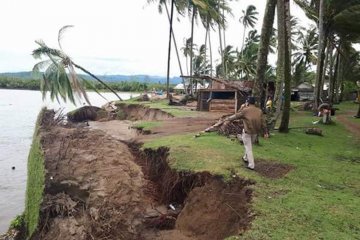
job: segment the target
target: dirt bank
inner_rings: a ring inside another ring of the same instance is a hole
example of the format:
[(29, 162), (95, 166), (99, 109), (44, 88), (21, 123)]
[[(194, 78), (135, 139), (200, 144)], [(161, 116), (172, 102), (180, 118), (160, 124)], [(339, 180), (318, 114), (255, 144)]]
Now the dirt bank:
[(139, 150), (138, 144), (124, 142), (102, 131), (85, 127), (70, 128), (51, 123), (51, 119), (45, 119), (41, 132), (41, 142), (44, 150), (46, 174), (44, 200), (41, 207), (41, 220), (37, 234), (31, 239), (59, 239), (63, 240), (94, 239), (219, 239), (245, 231), (249, 227), (252, 217), (250, 209), (251, 190), (248, 186), (254, 183), (237, 178), (227, 184), (219, 177), (206, 173), (177, 172), (170, 168), (167, 162), (168, 149), (162, 148), (155, 150)]

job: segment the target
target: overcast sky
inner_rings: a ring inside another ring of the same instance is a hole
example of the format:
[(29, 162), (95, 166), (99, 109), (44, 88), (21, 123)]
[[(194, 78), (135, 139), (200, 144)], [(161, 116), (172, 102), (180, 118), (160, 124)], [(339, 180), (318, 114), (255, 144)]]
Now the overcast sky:
[[(143, 74), (165, 76), (166, 72), (168, 37), (168, 22), (165, 12), (160, 16), (156, 5), (148, 5), (146, 0), (133, 0), (129, 1), (119, 0), (64, 0), (60, 1), (46, 0), (0, 0), (0, 28), (1, 32), (0, 43), (0, 72), (31, 71), (32, 67), (36, 62), (30, 54), (37, 46), (34, 41), (42, 38), (48, 46), (57, 48), (57, 32), (64, 25), (75, 25), (65, 33), (62, 43), (63, 48), (74, 61), (96, 74), (122, 74), (126, 75)], [(242, 11), (250, 4), (256, 5), (259, 14), (259, 20), (256, 28), (260, 31), (266, 0), (239, 0), (231, 3), (234, 16), (228, 18), (228, 28), (226, 34), (226, 43), (240, 49), (243, 29), (239, 22)], [(190, 36), (190, 23), (188, 17), (178, 16), (180, 22), (176, 20), (174, 24), (174, 29), (179, 48), (184, 46), (185, 39)], [(293, 4), (291, 10), (304, 26), (308, 26), (310, 22), (299, 7)], [(195, 44), (200, 45), (204, 42), (205, 32), (200, 22), (194, 33)], [(179, 76), (180, 74), (174, 51), (171, 63), (171, 76)], [(217, 32), (212, 32), (213, 52), (218, 53), (218, 36)], [(183, 67), (185, 70), (185, 58), (183, 58)], [(271, 57), (273, 63), (275, 58)]]

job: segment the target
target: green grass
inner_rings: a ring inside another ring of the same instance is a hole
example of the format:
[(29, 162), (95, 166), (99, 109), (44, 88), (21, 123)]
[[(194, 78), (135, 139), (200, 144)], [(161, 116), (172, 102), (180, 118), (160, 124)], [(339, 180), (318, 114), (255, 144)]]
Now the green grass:
[(181, 107), (173, 106), (168, 105), (168, 100), (164, 99), (165, 100), (157, 100), (151, 101), (139, 102), (134, 99), (130, 99), (130, 100), (123, 101), (126, 103), (139, 104), (153, 108), (160, 109), (166, 112), (171, 114), (176, 117), (191, 117), (199, 115), (199, 112), (195, 111), (188, 110)]
[(137, 128), (141, 128), (143, 130), (151, 130), (156, 127), (158, 127), (162, 125), (162, 122), (148, 121), (142, 121), (138, 122), (137, 121), (134, 125), (133, 123), (133, 127)]
[[(192, 134), (187, 134), (171, 136), (155, 139), (150, 142), (145, 143), (144, 147), (155, 148), (161, 146), (170, 146), (170, 163), (174, 168), (184, 170), (207, 171), (228, 176), (232, 170), (242, 177), (254, 179), (257, 183), (253, 187), (254, 191), (252, 207), (256, 214), (250, 230), (246, 231), (240, 239), (359, 239), (360, 233), (360, 223), (359, 219), (360, 207), (359, 201), (360, 195), (360, 140), (347, 131), (339, 122), (333, 125), (313, 125), (312, 122), (320, 119), (307, 112), (292, 112), (290, 127), (315, 126), (323, 130), (324, 137), (304, 134), (304, 129), (299, 128), (291, 130), (288, 134), (273, 132), (271, 138), (266, 140), (261, 138), (261, 146), (254, 146), (254, 153), (256, 158), (293, 165), (295, 169), (284, 177), (276, 180), (266, 178), (245, 169), (240, 159), (244, 151), (242, 146), (236, 142), (214, 133), (205, 134), (195, 139)], [(346, 110), (355, 108), (345, 105)]]
[(28, 158), (28, 174), (26, 195), (25, 204), (25, 209), (24, 218), (27, 231), (27, 236), (30, 237), (35, 231), (37, 227), (39, 221), (40, 205), (42, 201), (44, 186), (45, 173), (44, 168), (44, 159), (43, 152), (41, 146), (39, 132), (39, 122), (42, 117), (44, 109), (39, 114), (33, 138), (33, 140)]

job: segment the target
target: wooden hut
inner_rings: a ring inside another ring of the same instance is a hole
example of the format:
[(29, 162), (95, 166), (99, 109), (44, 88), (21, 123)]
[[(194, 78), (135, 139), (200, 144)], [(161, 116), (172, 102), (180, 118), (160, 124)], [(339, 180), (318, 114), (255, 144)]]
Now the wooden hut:
[(202, 111), (213, 111), (233, 113), (237, 112), (240, 107), (245, 101), (249, 94), (250, 96), (253, 85), (253, 81), (233, 81), (214, 78), (208, 77), (203, 77), (203, 78), (211, 81), (210, 87), (206, 89), (199, 89), (198, 95), (197, 110)]

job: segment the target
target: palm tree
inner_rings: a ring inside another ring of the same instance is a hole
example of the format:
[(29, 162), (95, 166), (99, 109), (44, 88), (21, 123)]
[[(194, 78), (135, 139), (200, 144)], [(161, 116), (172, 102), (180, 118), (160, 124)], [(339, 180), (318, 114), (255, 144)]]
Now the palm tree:
[(258, 18), (257, 19), (258, 12), (256, 11), (256, 7), (253, 5), (249, 5), (244, 12), (244, 10), (242, 10), (243, 15), (241, 16), (239, 20), (242, 24), (244, 28), (243, 35), (242, 46), (241, 51), (243, 50), (245, 41), (245, 35), (247, 27), (255, 28), (254, 27)]
[(210, 67), (209, 63), (206, 58), (206, 49), (204, 44), (202, 45), (201, 45), (198, 51), (198, 53), (194, 58), (194, 74), (195, 76), (208, 75), (210, 71)]
[[(206, 9), (207, 7), (207, 2), (204, 0), (189, 0), (188, 5), (188, 11), (190, 16), (191, 14), (191, 44), (190, 49), (193, 49), (193, 45), (194, 27), (195, 19), (198, 15), (199, 13), (199, 9)], [(193, 51), (191, 51), (190, 54), (190, 77), (192, 77), (193, 73)], [(193, 88), (192, 86), (190, 89), (191, 96), (193, 94), (192, 90)], [(190, 79), (190, 82), (192, 82), (192, 79)]]
[(169, 82), (170, 68), (171, 50), (171, 42), (173, 30), (172, 31), (173, 21), (174, 4), (174, 0), (171, 0), (171, 5), (170, 22), (169, 34), (168, 51), (167, 68), (167, 74), (166, 91), (167, 95), (166, 95), (170, 100), (169, 89)]
[(34, 74), (41, 74), (41, 69), (46, 69), (42, 75), (40, 90), (42, 91), (43, 100), (46, 96), (46, 92), (50, 90), (50, 96), (53, 101), (55, 98), (59, 101), (60, 96), (65, 102), (68, 98), (72, 103), (76, 105), (75, 96), (79, 99), (83, 97), (88, 104), (90, 103), (84, 86), (93, 87), (90, 81), (87, 81), (76, 73), (75, 69), (79, 69), (99, 82), (112, 92), (122, 101), (121, 97), (110, 87), (106, 83), (102, 81), (93, 74), (81, 66), (76, 64), (63, 50), (61, 44), (62, 36), (65, 30), (74, 26), (68, 25), (59, 29), (58, 38), (59, 49), (50, 48), (41, 40), (34, 41), (41, 47), (39, 47), (32, 51), (32, 56), (36, 59), (40, 59), (44, 56), (50, 59), (42, 61), (34, 65), (33, 70)]
[(227, 69), (230, 74), (234, 69), (236, 57), (237, 50), (236, 52), (231, 45), (227, 45), (223, 51), (223, 55), (222, 60), (216, 67), (216, 74), (218, 77), (221, 76), (225, 76), (225, 70)]
[(293, 65), (304, 65), (305, 69), (307, 70), (310, 68), (311, 64), (315, 64), (317, 60), (316, 51), (318, 47), (318, 36), (316, 32), (318, 30), (315, 28), (311, 28), (304, 33), (301, 31), (299, 31), (298, 37), (296, 40), (298, 44), (299, 48), (296, 48), (297, 51), (293, 54), (294, 62), (293, 60)]
[(326, 42), (329, 36), (335, 33), (343, 36), (347, 39), (353, 39), (353, 36), (360, 33), (360, 27), (359, 23), (360, 17), (360, 0), (354, 0), (349, 1), (335, 0), (328, 1), (320, 0), (316, 1), (298, 0), (294, 0), (305, 12), (307, 16), (319, 25), (319, 33), (318, 60), (316, 76), (316, 86), (314, 91), (315, 99), (314, 109), (318, 107), (320, 91), (324, 67), (325, 52)]
[[(206, 30), (205, 39), (205, 47), (207, 50), (207, 38), (209, 43), (210, 58), (210, 62), (211, 68), (210, 73), (212, 76), (212, 54), (211, 39), (210, 35), (211, 29), (214, 30), (215, 25), (219, 24), (220, 26), (224, 27), (225, 21), (225, 17), (224, 13), (231, 13), (231, 9), (228, 6), (226, 1), (220, 0), (222, 1), (216, 0), (207, 0), (207, 4), (208, 4), (206, 9), (200, 9), (199, 13), (202, 23), (204, 26)], [(207, 56), (205, 51), (205, 58)]]
[(261, 33), (260, 40), (259, 48), (257, 56), (257, 62), (256, 75), (254, 87), (252, 95), (258, 98), (262, 103), (263, 93), (264, 91), (263, 86), (265, 82), (265, 77), (266, 69), (271, 37), (273, 33), (273, 26), (275, 11), (276, 4), (277, 0), (268, 0), (266, 4), (265, 14), (264, 15)]
[(247, 37), (244, 45), (245, 45), (244, 49), (240, 52), (239, 51), (237, 57), (236, 66), (237, 69), (235, 75), (231, 77), (236, 78), (236, 74), (238, 76), (244, 76), (245, 81), (246, 80), (253, 80), (255, 76), (256, 72), (256, 66), (257, 54), (259, 46), (260, 36), (258, 35), (256, 30), (252, 30), (248, 32), (248, 37)]
[[(291, 80), (290, 54), (289, 47), (289, 34), (290, 36), (289, 28), (286, 24), (286, 18), (291, 14), (286, 11), (290, 11), (289, 7), (284, 7), (288, 4), (286, 2), (290, 0), (277, 0), (278, 32), (278, 68), (280, 68), (277, 74), (277, 82), (284, 81), (284, 107), (283, 111), (280, 125), (279, 132), (288, 132), (289, 128), (288, 128), (290, 116), (290, 110)], [(280, 91), (281, 91), (281, 88), (276, 88)]]
[[(158, 4), (158, 9), (161, 14), (162, 12), (162, 7), (164, 6), (166, 11), (167, 17), (169, 21), (170, 27), (169, 41), (168, 48), (168, 54), (167, 75), (167, 96), (169, 96), (169, 75), (170, 63), (171, 43), (171, 39), (172, 37), (173, 41), (177, 57), (179, 67), (181, 76), (184, 76), (183, 72), (179, 54), (177, 44), (174, 33), (173, 26), (173, 20), (174, 6), (175, 6), (178, 12), (178, 13), (183, 14), (184, 5), (184, 1), (179, 1), (171, 0), (171, 7), (170, 14), (167, 5), (166, 0), (147, 0), (148, 3), (153, 3), (151, 2), (159, 1)], [(183, 77), (182, 80), (184, 87), (184, 91), (185, 89), (185, 81)]]
[(188, 57), (190, 56), (190, 52), (194, 50), (192, 49), (191, 48), (191, 38), (189, 38), (185, 40), (185, 46), (181, 48), (182, 52), (186, 59), (186, 65), (187, 75), (189, 75), (189, 68)]

